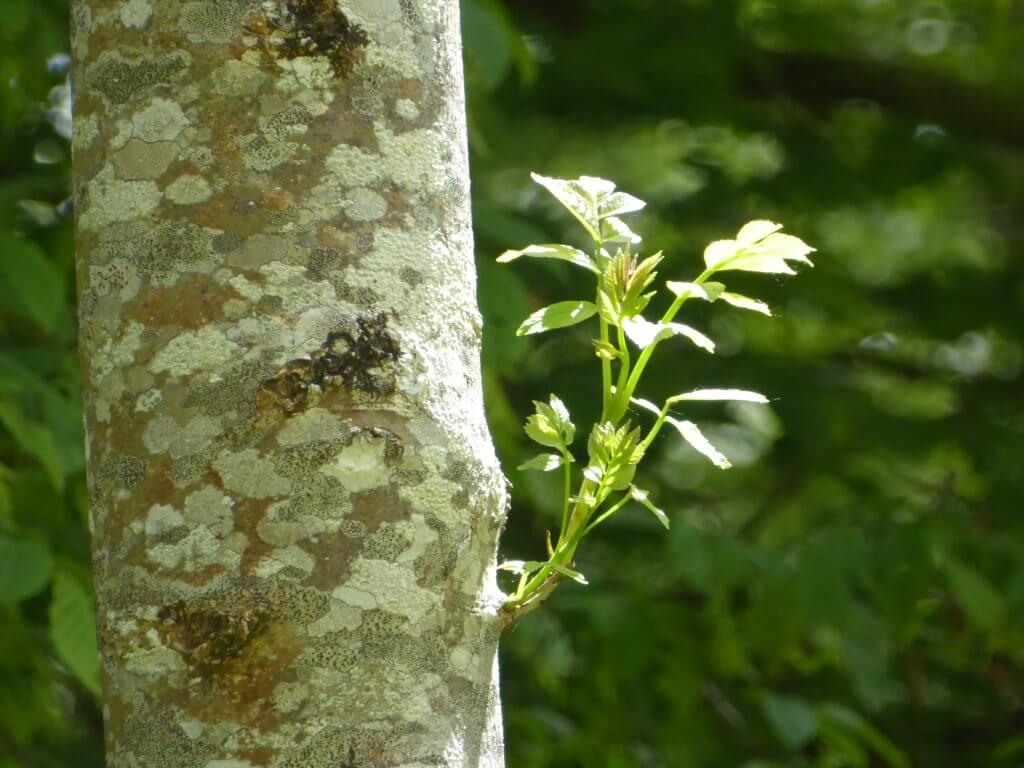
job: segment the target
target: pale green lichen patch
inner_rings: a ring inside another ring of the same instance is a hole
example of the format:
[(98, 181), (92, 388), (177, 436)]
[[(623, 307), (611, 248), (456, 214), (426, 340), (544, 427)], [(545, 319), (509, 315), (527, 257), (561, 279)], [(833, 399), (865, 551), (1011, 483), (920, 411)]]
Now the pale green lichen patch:
[(164, 191), (166, 198), (177, 205), (194, 205), (208, 200), (214, 192), (205, 178), (191, 174), (184, 174), (173, 181)]
[(340, 451), (334, 461), (322, 467), (321, 472), (340, 481), (346, 490), (351, 493), (361, 492), (386, 484), (390, 475), (390, 468), (385, 461), (386, 444), (384, 440), (357, 439), (349, 446)]
[(196, 415), (184, 425), (180, 426), (175, 418), (168, 416), (157, 416), (149, 420), (143, 435), (143, 442), (149, 452), (154, 454), (167, 453), (176, 459), (197, 452), (207, 445), (212, 439), (221, 433), (222, 429), (218, 420), (204, 415)]
[(146, 25), (152, 13), (152, 8), (148, 0), (125, 0), (120, 9), (119, 16), (121, 23), (130, 28), (141, 28)]
[(334, 591), (334, 597), (357, 607), (376, 608), (406, 617), (413, 623), (417, 623), (440, 605), (441, 597), (436, 592), (422, 588), (418, 585), (414, 571), (410, 568), (381, 560), (358, 558), (352, 565), (351, 579)]
[(345, 439), (350, 435), (352, 428), (348, 420), (323, 408), (312, 408), (289, 419), (277, 434), (277, 442), (281, 445), (296, 445), (321, 440)]
[(152, 213), (160, 203), (161, 198), (160, 191), (152, 181), (124, 181), (116, 178), (112, 167), (108, 166), (89, 182), (87, 193), (87, 205), (78, 218), (79, 226), (87, 230), (96, 231), (115, 223), (137, 219)]
[(239, 351), (238, 345), (228, 339), (223, 332), (213, 327), (205, 327), (198, 330), (183, 333), (173, 339), (158, 351), (149, 367), (150, 371), (154, 373), (166, 372), (175, 377), (185, 376), (200, 371), (217, 371), (238, 357)]
[(147, 558), (152, 562), (166, 569), (181, 568), (188, 572), (199, 571), (214, 566), (222, 566), (228, 569), (236, 569), (241, 561), (241, 554), (226, 546), (206, 526), (196, 526), (184, 538), (175, 543), (153, 545), (147, 548)]
[(178, 103), (158, 97), (154, 97), (148, 106), (135, 114), (132, 118), (133, 136), (146, 142), (169, 141), (176, 139), (189, 124), (189, 121)]
[(345, 208), (347, 216), (354, 221), (361, 222), (373, 221), (383, 218), (388, 209), (387, 201), (379, 194), (368, 188), (360, 187), (351, 191), (345, 203)]
[(291, 489), (291, 482), (277, 474), (272, 461), (261, 457), (257, 450), (251, 448), (235, 453), (223, 452), (213, 461), (213, 466), (220, 476), (225, 488), (245, 497), (257, 499), (287, 495)]
[(179, 155), (179, 148), (173, 141), (148, 143), (140, 139), (135, 138), (129, 140), (113, 157), (113, 164), (118, 178), (126, 180), (143, 180), (159, 178)]
[(233, 500), (219, 489), (213, 486), (206, 486), (199, 490), (192, 492), (186, 497), (183, 516), (185, 521), (191, 525), (205, 525), (213, 533), (218, 536), (227, 536), (234, 529), (233, 506)]
[[(239, 60), (229, 60), (213, 71), (211, 75), (211, 82), (213, 91), (220, 94), (238, 96), (253, 96), (259, 92), (266, 78), (264, 74), (260, 69), (258, 55), (248, 52)], [(254, 60), (250, 61), (250, 55)]]

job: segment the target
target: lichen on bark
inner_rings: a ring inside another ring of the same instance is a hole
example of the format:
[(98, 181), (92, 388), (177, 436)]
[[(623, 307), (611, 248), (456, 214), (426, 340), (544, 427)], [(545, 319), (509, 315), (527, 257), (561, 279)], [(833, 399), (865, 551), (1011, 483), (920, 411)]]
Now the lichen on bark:
[(505, 488), (483, 419), (478, 363), (480, 319), (475, 307), (457, 5), (453, 0), (76, 0), (73, 10), (76, 115), (75, 172), (82, 359), (89, 445), (90, 501), (109, 766), (113, 768), (334, 768), (353, 766), (475, 768), (503, 765), (496, 659), (500, 595), (493, 580), (496, 539), (505, 515)]

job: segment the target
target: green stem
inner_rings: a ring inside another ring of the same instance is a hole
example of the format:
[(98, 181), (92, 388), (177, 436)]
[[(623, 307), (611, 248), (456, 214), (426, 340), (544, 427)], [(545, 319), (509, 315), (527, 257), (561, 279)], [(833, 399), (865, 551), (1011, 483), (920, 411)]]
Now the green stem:
[(571, 493), (571, 458), (567, 449), (563, 446), (562, 451), (564, 466), (564, 493), (562, 515), (558, 544), (560, 546), (565, 536), (568, 523), (569, 501)]
[[(655, 349), (660, 342), (654, 342), (642, 351), (620, 396), (617, 400), (617, 410), (610, 415), (616, 422), (624, 415), (626, 408)], [(683, 293), (675, 299), (663, 316), (660, 322), (665, 323), (671, 322), (684, 304), (691, 296), (687, 293)], [(708, 268), (692, 282), (700, 286), (711, 277), (717, 269), (713, 270)]]
[(631, 499), (631, 495), (627, 492), (621, 499), (586, 526), (579, 535), (579, 540), (594, 528), (616, 512)]
[[(602, 420), (604, 420), (609, 409), (611, 388), (611, 361), (603, 357), (601, 358), (602, 373)], [(600, 319), (600, 338), (602, 342), (609, 343), (609, 331), (608, 324), (604, 319)]]

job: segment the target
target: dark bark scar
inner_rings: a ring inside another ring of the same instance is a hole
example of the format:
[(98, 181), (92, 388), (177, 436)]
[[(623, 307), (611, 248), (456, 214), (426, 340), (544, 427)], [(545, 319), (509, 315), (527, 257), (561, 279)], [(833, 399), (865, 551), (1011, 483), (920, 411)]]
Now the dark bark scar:
[(324, 57), (329, 61), (336, 77), (347, 78), (369, 41), (366, 30), (351, 21), (337, 6), (335, 0), (284, 0), (274, 12), (259, 11), (245, 23), (247, 30), (260, 36), (264, 43), (264, 49), (274, 58)]
[(313, 387), (322, 392), (335, 389), (372, 396), (387, 396), (395, 391), (395, 377), (394, 364), (400, 356), (400, 346), (388, 330), (386, 313), (381, 313), (374, 316), (357, 318), (352, 327), (330, 333), (324, 343), (308, 357), (289, 361), (272, 377), (262, 382), (261, 402), (266, 404), (268, 397), (280, 409), (290, 414), (305, 409)]

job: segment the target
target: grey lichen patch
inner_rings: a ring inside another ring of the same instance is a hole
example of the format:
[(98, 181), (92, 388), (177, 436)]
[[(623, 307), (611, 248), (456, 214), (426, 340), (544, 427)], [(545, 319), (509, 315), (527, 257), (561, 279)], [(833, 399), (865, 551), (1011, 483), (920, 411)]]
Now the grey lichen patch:
[(312, 121), (313, 115), (305, 105), (295, 104), (281, 111), (266, 115), (259, 118), (259, 127), (262, 132), (277, 140), (283, 140), (290, 135), (307, 133), (308, 123)]
[(143, 55), (136, 58), (126, 59), (116, 52), (105, 51), (87, 71), (86, 77), (88, 86), (105, 96), (112, 104), (120, 105), (158, 85), (171, 83), (185, 72), (190, 66), (190, 58), (185, 51), (176, 51), (172, 53), (150, 55)]
[(319, 391), (335, 388), (371, 396), (388, 395), (394, 391), (395, 381), (394, 365), (400, 355), (399, 345), (388, 329), (388, 318), (384, 313), (374, 316), (357, 318), (351, 327), (331, 333), (323, 344), (308, 357), (289, 362), (274, 376), (262, 382), (262, 390), (268, 396), (262, 400), (290, 413), (304, 409), (313, 387)]
[(206, 415), (197, 415), (182, 426), (171, 416), (158, 416), (150, 419), (143, 434), (143, 442), (150, 453), (157, 454), (167, 453), (176, 459), (196, 452), (204, 447), (215, 437), (221, 433), (222, 429), (218, 421)]
[(217, 232), (186, 222), (169, 220), (156, 225), (135, 221), (106, 229), (99, 234), (99, 242), (92, 251), (92, 263), (101, 265), (121, 259), (130, 264), (141, 274), (147, 276), (152, 284), (167, 284), (176, 281), (181, 273), (212, 268), (217, 260), (211, 244)]
[(241, 37), (245, 30), (244, 26), (247, 16), (255, 4), (249, 0), (206, 0), (198, 2), (188, 2), (183, 5), (178, 27), (186, 34), (190, 41), (200, 43), (225, 43)]
[(239, 137), (236, 141), (242, 149), (242, 157), (244, 165), (251, 170), (262, 172), (269, 171), (291, 160), (299, 150), (299, 144), (294, 142), (278, 141), (270, 141), (263, 137), (256, 134), (251, 134), (246, 136)]

